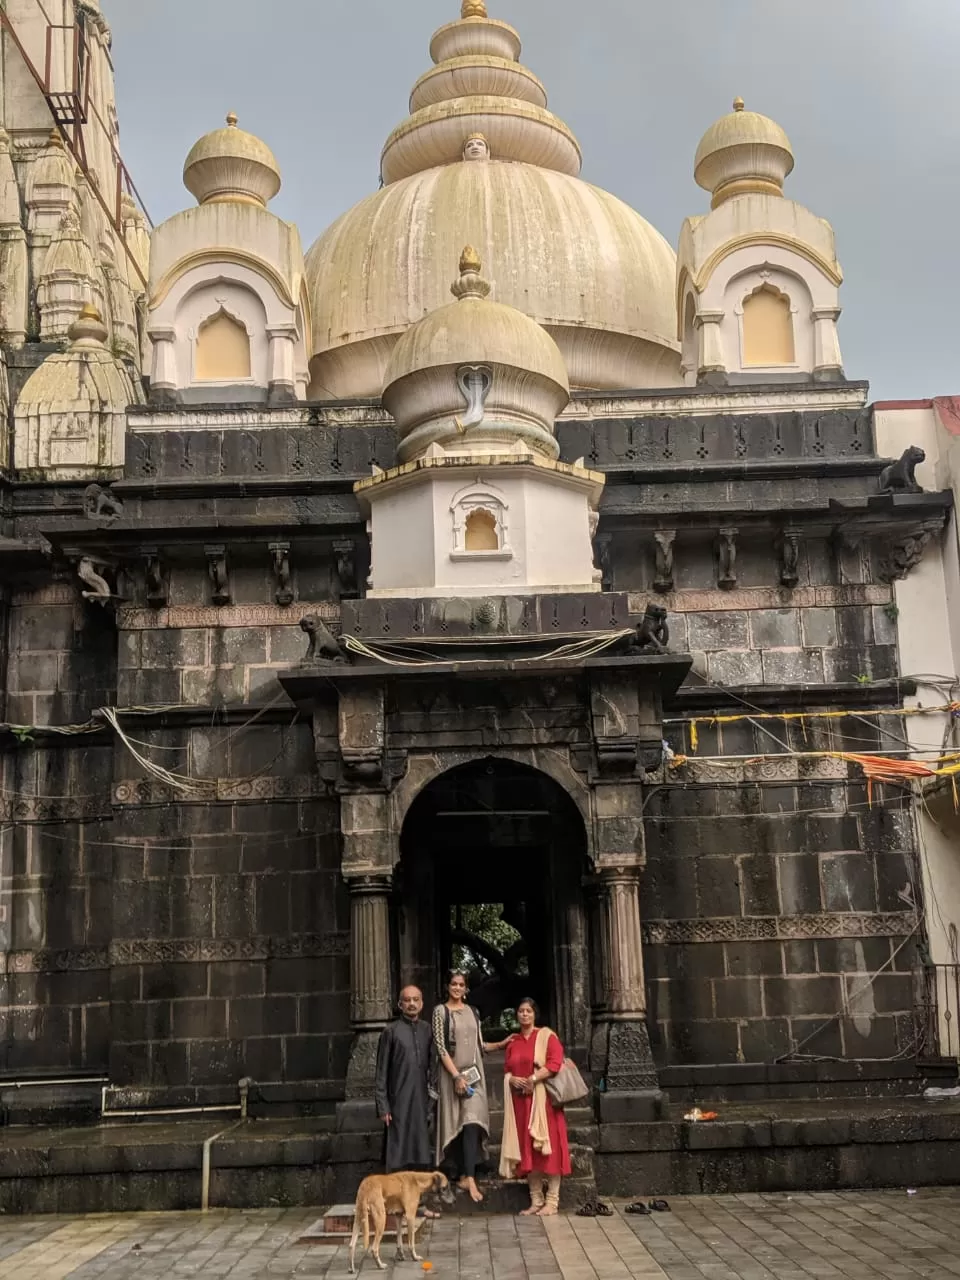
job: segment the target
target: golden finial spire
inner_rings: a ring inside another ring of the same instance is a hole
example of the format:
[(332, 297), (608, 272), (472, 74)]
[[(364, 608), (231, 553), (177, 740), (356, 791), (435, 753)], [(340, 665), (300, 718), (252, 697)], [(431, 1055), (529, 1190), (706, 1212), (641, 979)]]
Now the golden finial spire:
[(463, 0), (461, 11), (461, 19), (476, 18), (487, 18), (488, 16), (485, 0)]
[(733, 108), (734, 112), (742, 112), (745, 108), (745, 103), (742, 97), (738, 96), (733, 100)]
[(235, 128), (238, 126), (238, 116), (236, 112), (232, 111), (226, 115), (226, 123), (228, 127)]
[(451, 287), (451, 291), (458, 300), (471, 299), (486, 299), (491, 291), (491, 285), (479, 275), (483, 266), (478, 251), (471, 246), (466, 246), (462, 252), (459, 265), (460, 277)]

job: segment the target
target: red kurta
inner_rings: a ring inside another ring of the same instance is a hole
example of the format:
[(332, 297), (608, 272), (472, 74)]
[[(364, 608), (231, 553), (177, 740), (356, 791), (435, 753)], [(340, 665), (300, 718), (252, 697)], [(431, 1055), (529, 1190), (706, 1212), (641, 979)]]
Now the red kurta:
[[(533, 1171), (549, 1175), (569, 1175), (571, 1171), (567, 1127), (563, 1110), (554, 1106), (548, 1095), (547, 1102), (547, 1119), (552, 1151), (551, 1155), (545, 1156), (534, 1150), (529, 1128), (530, 1117), (533, 1101), (532, 1096), (520, 1094), (509, 1088), (513, 1102), (521, 1154), (521, 1162), (516, 1175), (523, 1178)], [(538, 1034), (535, 1030), (527, 1040), (519, 1033), (510, 1042), (506, 1050), (505, 1071), (513, 1076), (527, 1078), (534, 1073), (534, 1053)], [(554, 1074), (562, 1067), (565, 1055), (557, 1035), (551, 1034), (548, 1043), (546, 1063), (537, 1065), (548, 1067)]]

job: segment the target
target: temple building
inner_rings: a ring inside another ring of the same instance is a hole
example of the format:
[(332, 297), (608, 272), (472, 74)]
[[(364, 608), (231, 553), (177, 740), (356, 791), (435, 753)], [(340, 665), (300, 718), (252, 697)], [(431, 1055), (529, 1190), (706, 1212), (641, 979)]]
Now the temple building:
[[(792, 198), (793, 149), (783, 128), (739, 99), (689, 147), (702, 198), (668, 240), (624, 202), (581, 180), (581, 147), (522, 58), (517, 30), (473, 0), (431, 37), (430, 63), (381, 153), (382, 187), (309, 240), (270, 209), (283, 179), (271, 148), (232, 113), (189, 151), (182, 180), (195, 203), (153, 228), (120, 156), (107, 21), (94, 0), (61, 0), (62, 26), (32, 0), (8, 0), (0, 15), (4, 55), (0, 158), (0, 311), (3, 827), (0, 842), (0, 1106), (11, 1129), (0, 1199), (6, 1211), (343, 1200), (379, 1159), (381, 1133), (372, 1103), (375, 1048), (403, 982), (418, 982), (431, 1005), (452, 962), (469, 966), (473, 1001), (490, 1024), (531, 993), (594, 1088), (570, 1119), (576, 1173), (565, 1194), (874, 1185), (955, 1181), (955, 1115), (914, 1105), (927, 1085), (956, 1082), (960, 823), (955, 782), (960, 582), (953, 508), (960, 481), (960, 409), (953, 399), (875, 404), (840, 355), (841, 269), (830, 223)], [(58, 1133), (37, 1160), (37, 1125), (103, 1125)], [(696, 1104), (721, 1112), (710, 1129), (682, 1118)]]

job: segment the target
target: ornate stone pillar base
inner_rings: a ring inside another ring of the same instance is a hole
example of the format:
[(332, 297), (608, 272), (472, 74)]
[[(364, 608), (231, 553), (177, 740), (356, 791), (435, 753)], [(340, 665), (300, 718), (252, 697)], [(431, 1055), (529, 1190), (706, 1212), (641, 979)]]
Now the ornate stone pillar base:
[(651, 1048), (647, 1022), (639, 906), (639, 868), (635, 866), (601, 866), (590, 884), (593, 926), (593, 1031), (591, 1040), (590, 1069), (600, 1089), (599, 1100), (600, 1119), (611, 1123), (659, 1119), (663, 1100)]
[(651, 1122), (662, 1118), (664, 1096), (660, 1088), (645, 1019), (598, 1022), (594, 1029), (591, 1051), (591, 1063), (595, 1079), (603, 1081), (605, 1088), (599, 1095), (599, 1118), (604, 1123)]

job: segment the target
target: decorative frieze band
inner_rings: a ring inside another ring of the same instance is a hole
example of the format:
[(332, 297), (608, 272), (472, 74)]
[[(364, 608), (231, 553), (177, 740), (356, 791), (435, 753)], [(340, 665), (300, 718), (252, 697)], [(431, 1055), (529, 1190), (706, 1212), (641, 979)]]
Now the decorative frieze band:
[(703, 918), (680, 920), (653, 920), (643, 923), (643, 938), (645, 943), (654, 945), (771, 940), (784, 941), (823, 938), (906, 937), (916, 929), (916, 915), (912, 912), (890, 913), (839, 913), (793, 916)]
[(108, 948), (75, 948), (73, 949), (8, 952), (4, 958), (6, 972), (19, 974), (73, 972), (107, 970), (111, 966)]
[(109, 950), (110, 964), (122, 965), (248, 961), (278, 959), (317, 958), (348, 956), (350, 951), (350, 936), (348, 931), (319, 934), (290, 935), (285, 937), (262, 936), (234, 939), (207, 939), (133, 940), (113, 943)]
[(4, 958), (6, 972), (21, 974), (107, 970), (113, 966), (151, 964), (222, 962), (282, 959), (343, 957), (349, 955), (350, 933), (343, 931), (320, 935), (309, 934), (284, 937), (261, 936), (244, 939), (217, 939), (133, 940), (114, 943), (108, 948), (83, 948), (8, 952)]
[(750, 761), (731, 760), (728, 764), (687, 757), (682, 765), (666, 771), (664, 780), (669, 783), (672, 779), (678, 783), (698, 782), (705, 783), (794, 782), (804, 780), (847, 781), (850, 768), (845, 760), (830, 758), (815, 758), (782, 756)]
[(0, 799), (0, 822), (45, 823), (84, 822), (107, 821), (113, 816), (110, 809), (101, 798), (95, 796), (50, 798), (19, 796), (15, 798)]
[(763, 587), (728, 590), (681, 590), (662, 595), (630, 593), (629, 600), (631, 614), (643, 614), (649, 602), (660, 604), (673, 613), (694, 613), (739, 610), (745, 611), (770, 609), (886, 605), (893, 600), (892, 586), (880, 584), (847, 584), (788, 588)]
[(326, 622), (339, 622), (341, 606), (331, 601), (320, 603), (295, 603), (285, 606), (266, 604), (210, 606), (173, 606), (156, 609), (130, 607), (117, 609), (117, 625), (119, 630), (132, 631), (167, 629), (228, 628), (298, 625), (303, 618), (315, 614)]
[(112, 804), (122, 807), (162, 804), (174, 802), (185, 803), (198, 800), (203, 803), (214, 801), (228, 803), (248, 801), (287, 801), (317, 798), (323, 794), (323, 787), (315, 775), (296, 775), (289, 777), (268, 776), (251, 779), (220, 778), (210, 780), (210, 794), (206, 796), (188, 796), (161, 782), (150, 779), (123, 780), (114, 784), (112, 790)]

